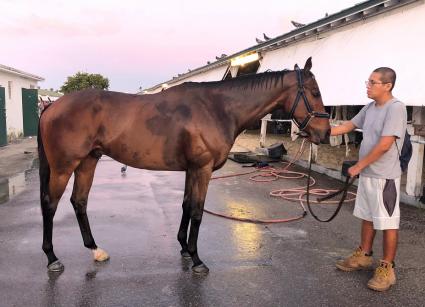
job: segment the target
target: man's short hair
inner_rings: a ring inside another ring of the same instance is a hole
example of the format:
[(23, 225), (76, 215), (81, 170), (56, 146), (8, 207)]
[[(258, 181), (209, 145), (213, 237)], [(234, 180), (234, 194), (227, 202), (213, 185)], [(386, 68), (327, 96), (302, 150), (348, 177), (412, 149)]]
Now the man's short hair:
[(380, 67), (376, 69), (372, 72), (380, 73), (381, 75), (380, 81), (384, 83), (391, 83), (392, 85), (390, 92), (394, 88), (396, 80), (396, 74), (394, 70), (388, 67)]

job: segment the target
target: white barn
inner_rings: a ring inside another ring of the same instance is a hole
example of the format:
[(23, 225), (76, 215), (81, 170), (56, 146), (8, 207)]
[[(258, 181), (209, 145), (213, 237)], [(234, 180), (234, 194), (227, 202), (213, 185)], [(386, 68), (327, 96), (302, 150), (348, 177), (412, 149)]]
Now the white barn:
[(35, 119), (32, 118), (33, 105), (34, 101), (34, 93), (35, 95), (35, 102), (37, 102), (37, 83), (44, 80), (42, 77), (0, 64), (0, 146), (5, 145), (8, 139), (13, 139), (21, 136), (33, 134), (33, 128)]
[[(267, 70), (293, 69), (295, 62), (302, 66), (308, 57), (313, 56), (313, 71), (320, 87), (325, 105), (346, 110), (351, 107), (365, 105), (368, 101), (366, 96), (364, 82), (374, 68), (385, 66), (393, 68), (397, 74), (397, 80), (393, 94), (408, 106), (409, 120), (408, 131), (412, 134), (413, 154), (407, 176), (406, 193), (415, 201), (422, 195), (424, 182), (423, 174), (425, 133), (425, 92), (420, 90), (425, 81), (425, 42), (423, 38), (425, 34), (425, 0), (371, 0), (363, 2), (274, 38), (265, 40), (256, 45), (229, 56), (219, 57), (215, 62), (180, 75), (143, 91), (141, 94), (151, 94), (187, 81), (199, 82), (220, 80), (238, 75), (241, 70), (246, 69), (246, 65), (251, 65), (251, 72), (263, 72)], [(246, 64), (239, 65), (239, 59)]]

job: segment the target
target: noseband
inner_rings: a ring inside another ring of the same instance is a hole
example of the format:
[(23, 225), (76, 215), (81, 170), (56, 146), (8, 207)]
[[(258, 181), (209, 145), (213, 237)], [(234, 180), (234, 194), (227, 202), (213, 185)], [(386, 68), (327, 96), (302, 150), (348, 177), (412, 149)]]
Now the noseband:
[[(327, 113), (317, 112), (313, 110), (305, 94), (305, 90), (301, 71), (297, 64), (295, 66), (295, 70), (297, 74), (298, 92), (296, 98), (289, 115), (297, 127), (302, 131), (307, 127), (312, 118), (318, 117), (319, 118), (330, 118), (330, 115)], [(301, 123), (294, 117), (294, 113), (299, 102), (302, 97), (308, 113), (306, 117)]]

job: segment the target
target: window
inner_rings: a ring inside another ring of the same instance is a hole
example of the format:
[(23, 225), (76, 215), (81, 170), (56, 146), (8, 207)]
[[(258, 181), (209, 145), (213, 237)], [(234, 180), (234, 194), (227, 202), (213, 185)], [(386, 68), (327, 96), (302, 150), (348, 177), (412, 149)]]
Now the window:
[(12, 99), (12, 81), (8, 81), (8, 87), (9, 99)]

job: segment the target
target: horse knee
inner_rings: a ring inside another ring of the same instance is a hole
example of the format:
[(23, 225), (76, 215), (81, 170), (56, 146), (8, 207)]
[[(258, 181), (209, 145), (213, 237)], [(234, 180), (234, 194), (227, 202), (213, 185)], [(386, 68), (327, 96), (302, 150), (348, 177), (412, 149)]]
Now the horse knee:
[(53, 218), (57, 209), (57, 203), (52, 203), (49, 201), (47, 196), (47, 200), (42, 202), (41, 206), (42, 212), (42, 216), (45, 218)]
[(199, 210), (193, 210), (193, 212), (191, 214), (191, 221), (192, 225), (194, 224), (198, 224), (198, 223), (200, 224), (202, 220), (202, 212)]
[(182, 209), (184, 214), (190, 214), (190, 200), (186, 198), (186, 195), (182, 203)]
[(48, 193), (42, 192), (41, 197), (41, 203), (42, 207), (44, 206), (48, 206), (50, 203), (50, 197)]
[(71, 203), (73, 207), (76, 214), (79, 215), (85, 215), (86, 213), (87, 205), (87, 201), (86, 199), (80, 200), (73, 200), (71, 197)]

